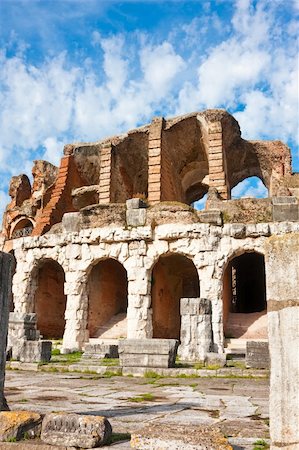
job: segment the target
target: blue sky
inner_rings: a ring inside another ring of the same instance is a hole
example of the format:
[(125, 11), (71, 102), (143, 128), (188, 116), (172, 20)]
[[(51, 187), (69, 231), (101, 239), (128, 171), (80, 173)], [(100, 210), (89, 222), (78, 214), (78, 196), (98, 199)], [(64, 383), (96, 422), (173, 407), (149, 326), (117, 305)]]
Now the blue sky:
[[(225, 108), (235, 116), (240, 124), (243, 137), (249, 139), (284, 140), (292, 150), (294, 172), (299, 170), (298, 139), (298, 25), (299, 0), (208, 0), (186, 1), (42, 0), (1, 0), (0, 5), (0, 214), (8, 200), (7, 192), (10, 177), (23, 172), (30, 174), (33, 160), (42, 158), (58, 164), (65, 143), (77, 141), (95, 141), (109, 135), (116, 134), (150, 121), (153, 115), (173, 116), (207, 108)], [(245, 183), (238, 193), (262, 195), (262, 183), (253, 186)]]

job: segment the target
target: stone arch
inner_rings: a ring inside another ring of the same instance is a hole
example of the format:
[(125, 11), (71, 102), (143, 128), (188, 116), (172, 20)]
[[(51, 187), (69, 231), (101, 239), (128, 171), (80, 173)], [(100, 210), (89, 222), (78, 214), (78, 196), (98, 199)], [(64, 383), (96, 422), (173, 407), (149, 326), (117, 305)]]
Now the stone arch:
[(151, 301), (153, 316), (153, 338), (171, 338), (180, 339), (181, 316), (180, 315), (180, 299), (184, 297), (200, 297), (200, 289), (198, 273), (196, 268), (192, 260), (186, 256), (176, 253), (169, 253), (161, 255), (153, 267), (152, 272), (152, 303)]
[(119, 338), (127, 336), (127, 326), (126, 321), (128, 302), (128, 283), (127, 272), (123, 265), (115, 259), (111, 258), (104, 258), (93, 263), (89, 268), (87, 272), (87, 286), (88, 300), (87, 323), (88, 334), (90, 338)]
[(46, 259), (40, 260), (34, 269), (32, 276), (32, 281), (35, 288), (33, 307), (33, 312), (35, 312), (37, 316), (37, 327), (43, 337), (49, 339), (61, 339), (63, 336), (65, 328), (66, 295), (64, 293), (65, 274), (61, 265), (56, 261), (47, 257)]
[(32, 232), (35, 225), (35, 223), (33, 219), (25, 216), (21, 216), (23, 217), (20, 217), (11, 225), (10, 230), (10, 239), (14, 239), (20, 237), (30, 236)]
[(244, 250), (243, 249), (234, 253), (228, 260), (223, 270), (223, 276), (222, 280), (223, 286), (223, 293), (222, 297), (223, 303), (223, 327), (225, 336), (234, 338), (263, 339), (267, 338), (267, 324), (266, 283), (266, 276), (264, 255), (256, 250)]

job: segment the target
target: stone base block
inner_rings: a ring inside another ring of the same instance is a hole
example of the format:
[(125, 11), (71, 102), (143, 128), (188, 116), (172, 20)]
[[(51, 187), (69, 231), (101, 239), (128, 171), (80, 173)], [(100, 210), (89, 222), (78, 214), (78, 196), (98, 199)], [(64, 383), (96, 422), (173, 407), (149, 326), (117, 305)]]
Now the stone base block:
[(69, 447), (71, 446), (83, 448), (94, 448), (106, 444), (110, 438), (112, 433), (112, 428), (109, 422), (104, 416), (80, 415), (72, 413), (52, 413), (46, 415), (43, 421), (41, 437), (42, 441), (48, 444), (55, 445), (63, 445)]
[(6, 442), (10, 440), (16, 440), (18, 441), (24, 438), (25, 432), (27, 436), (32, 438), (36, 437), (40, 435), (41, 429), (42, 418), (40, 414), (34, 412), (24, 411), (9, 411), (5, 412), (0, 412), (0, 442)]
[(28, 363), (33, 362), (49, 362), (51, 358), (52, 342), (50, 341), (24, 341), (20, 354), (20, 361)]
[(152, 424), (139, 431), (133, 433), (131, 439), (131, 447), (140, 450), (224, 450), (232, 450), (232, 447), (228, 443), (227, 439), (217, 428), (205, 426), (173, 425), (164, 423), (162, 424)]
[(264, 341), (247, 341), (246, 346), (246, 367), (250, 368), (265, 369), (270, 369), (270, 362), (269, 349), (268, 342)]
[(206, 366), (215, 366), (224, 367), (226, 364), (226, 355), (223, 353), (216, 353), (210, 352), (206, 354), (205, 361), (204, 361)]
[(124, 367), (149, 367), (153, 368), (158, 367), (174, 367), (178, 345), (178, 341), (174, 339), (127, 339), (119, 342), (119, 351), (120, 365)]
[(84, 354), (82, 355), (82, 359), (93, 359), (114, 358), (118, 358), (119, 354), (118, 353), (118, 345), (110, 344), (86, 344)]

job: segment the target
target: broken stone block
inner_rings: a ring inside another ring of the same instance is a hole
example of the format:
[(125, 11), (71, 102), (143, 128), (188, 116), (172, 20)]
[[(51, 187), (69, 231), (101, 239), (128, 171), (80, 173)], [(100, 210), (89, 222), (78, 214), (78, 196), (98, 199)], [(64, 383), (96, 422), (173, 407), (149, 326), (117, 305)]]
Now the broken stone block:
[(16, 440), (18, 441), (22, 439), (26, 436), (32, 438), (39, 437), (41, 430), (42, 416), (37, 413), (29, 411), (2, 411), (0, 414), (0, 442), (6, 442), (9, 440)]
[(126, 214), (126, 222), (128, 226), (144, 226), (146, 221), (146, 209), (127, 209)]
[(8, 342), (8, 347), (12, 349), (12, 358), (18, 360), (19, 360), (22, 349), (24, 342), (28, 340), (30, 341), (39, 340), (40, 334), (37, 328), (37, 322), (35, 313), (25, 313), (11, 312), (9, 315)]
[(126, 202), (126, 206), (128, 210), (144, 208), (148, 207), (147, 206), (146, 204), (142, 199), (138, 198), (131, 198), (133, 199), (128, 199)]
[(20, 354), (20, 362), (49, 362), (51, 358), (52, 342), (50, 341), (24, 341)]
[(120, 365), (124, 367), (142, 367), (161, 368), (174, 367), (176, 354), (178, 345), (178, 341), (174, 339), (127, 339), (119, 341), (119, 351)]
[(151, 424), (139, 431), (133, 433), (131, 437), (131, 447), (140, 450), (225, 450), (232, 450), (232, 447), (228, 443), (227, 439), (218, 428), (205, 426), (193, 426), (173, 425), (164, 423), (162, 424)]
[(226, 364), (226, 354), (224, 353), (217, 353), (209, 352), (206, 354), (205, 361), (204, 361), (206, 366), (215, 366), (224, 367)]
[(85, 344), (84, 354), (82, 356), (83, 359), (87, 359), (94, 358), (92, 359), (113, 358), (118, 358), (118, 345), (100, 343), (102, 344)]
[(71, 446), (83, 448), (93, 448), (106, 444), (110, 438), (112, 433), (112, 428), (109, 421), (104, 416), (80, 415), (73, 413), (50, 413), (45, 416), (42, 425), (41, 439), (44, 442), (51, 445), (58, 445)]
[(270, 369), (270, 362), (269, 349), (268, 342), (264, 341), (246, 341), (246, 367), (250, 368), (265, 369)]

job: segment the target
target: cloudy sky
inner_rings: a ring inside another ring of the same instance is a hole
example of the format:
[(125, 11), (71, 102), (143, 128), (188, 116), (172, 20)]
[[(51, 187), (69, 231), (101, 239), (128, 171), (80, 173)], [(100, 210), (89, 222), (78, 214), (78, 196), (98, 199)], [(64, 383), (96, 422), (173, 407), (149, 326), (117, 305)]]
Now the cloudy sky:
[[(298, 137), (298, 32), (299, 0), (126, 0), (0, 0), (0, 214), (8, 200), (7, 192), (10, 176), (22, 173), (30, 174), (33, 159), (46, 159), (58, 165), (65, 143), (76, 141), (94, 141), (112, 134), (117, 134), (150, 121), (153, 115), (171, 116), (209, 108), (225, 108), (235, 116), (240, 123), (243, 137), (250, 139), (284, 140), (292, 150), (294, 172), (299, 170)], [(237, 189), (236, 194), (263, 195), (262, 183), (252, 184), (247, 181)]]

